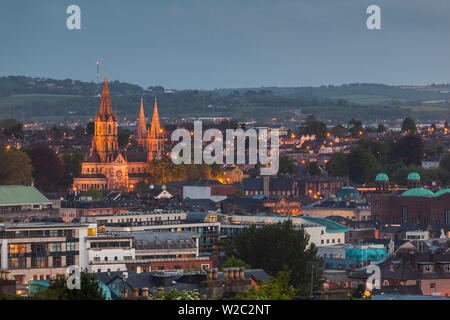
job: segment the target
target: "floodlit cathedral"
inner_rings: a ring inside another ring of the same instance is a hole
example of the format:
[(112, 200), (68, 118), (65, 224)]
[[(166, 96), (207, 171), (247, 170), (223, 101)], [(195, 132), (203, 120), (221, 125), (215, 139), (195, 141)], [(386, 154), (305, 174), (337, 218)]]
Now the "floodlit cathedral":
[(85, 191), (90, 189), (105, 190), (131, 190), (139, 181), (145, 181), (148, 176), (146, 169), (148, 162), (154, 159), (161, 159), (164, 153), (164, 130), (160, 127), (156, 96), (151, 126), (148, 131), (144, 111), (143, 100), (141, 97), (141, 103), (136, 134), (136, 140), (141, 150), (137, 151), (127, 150), (119, 150), (118, 141), (118, 123), (116, 113), (112, 111), (111, 99), (106, 74), (105, 76), (101, 100), (100, 107), (96, 113), (94, 126), (95, 130), (91, 147), (82, 164), (81, 175), (74, 179), (73, 190)]

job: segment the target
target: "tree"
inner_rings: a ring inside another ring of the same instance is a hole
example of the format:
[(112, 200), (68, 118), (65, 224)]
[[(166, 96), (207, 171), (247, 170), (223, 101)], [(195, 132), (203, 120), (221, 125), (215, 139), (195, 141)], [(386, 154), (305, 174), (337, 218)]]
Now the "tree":
[(445, 145), (440, 142), (435, 141), (437, 142), (432, 142), (428, 147), (426, 152), (427, 156), (433, 156), (442, 154), (445, 150)]
[(221, 268), (229, 268), (244, 267), (245, 269), (249, 269), (252, 267), (244, 261), (235, 257), (233, 254), (232, 256), (227, 258), (225, 262), (222, 264)]
[(83, 155), (80, 151), (76, 151), (73, 153), (67, 153), (63, 154), (62, 159), (63, 160), (64, 174), (60, 184), (67, 187), (73, 183), (73, 179), (78, 176), (81, 172), (82, 163), (83, 159)]
[(316, 119), (314, 115), (308, 115), (305, 120), (305, 123), (298, 128), (299, 135), (315, 135), (317, 140), (321, 141), (325, 138), (327, 129), (324, 123), (321, 122)]
[(343, 177), (347, 175), (348, 173), (347, 155), (341, 152), (340, 152), (333, 154), (333, 155), (329, 162), (327, 163), (326, 168), (329, 174), (334, 177)]
[(359, 184), (370, 182), (374, 180), (375, 176), (380, 170), (380, 166), (376, 159), (371, 152), (361, 147), (357, 147), (352, 150), (348, 156), (349, 178), (356, 183), (361, 183)]
[(304, 171), (305, 174), (310, 174), (308, 175), (315, 176), (320, 175), (322, 171), (321, 170), (319, 165), (317, 161), (311, 161), (306, 164)]
[(394, 148), (395, 155), (399, 158), (408, 166), (412, 164), (416, 165), (420, 165), (424, 154), (423, 147), (423, 142), (421, 138), (417, 136), (413, 135), (408, 135), (401, 138), (398, 142)]
[(85, 191), (80, 195), (83, 197), (92, 197), (93, 200), (103, 200), (104, 198), (104, 197), (103, 193), (98, 190), (94, 189), (90, 189), (86, 191)]
[(22, 139), (24, 138), (23, 125), (22, 123), (14, 119), (6, 119), (0, 121), (0, 131), (2, 135), (9, 136), (13, 136), (16, 138)]
[(56, 279), (51, 281), (50, 286), (46, 290), (42, 290), (32, 296), (32, 299), (45, 300), (105, 300), (105, 295), (101, 287), (99, 282), (96, 277), (92, 276), (85, 272), (80, 272), (80, 289), (69, 289), (67, 286), (67, 281), (64, 277), (60, 277)]
[(341, 138), (346, 136), (348, 134), (348, 130), (344, 127), (341, 125), (337, 125), (331, 129), (331, 132), (334, 136), (339, 137)]
[(362, 126), (362, 122), (358, 120), (352, 119), (349, 122), (349, 127), (350, 127), (349, 131), (350, 131), (353, 137), (360, 137), (364, 130)]
[(417, 132), (417, 127), (413, 119), (412, 119), (408, 117), (404, 119), (403, 123), (402, 121), (402, 126), (401, 128), (402, 132), (406, 132), (412, 134), (418, 133)]
[(60, 182), (64, 174), (64, 169), (62, 160), (60, 159), (52, 149), (42, 146), (31, 149), (28, 154), (31, 159), (34, 170), (33, 174), (35, 181), (37, 187), (47, 192), (52, 192), (57, 191), (59, 182)]
[(118, 143), (119, 147), (124, 147), (128, 145), (130, 137), (130, 130), (126, 128), (124, 129), (120, 127), (118, 129)]
[(30, 185), (33, 179), (32, 176), (33, 167), (31, 163), (31, 160), (28, 155), (24, 152), (13, 150), (6, 150), (4, 149), (0, 151), (0, 185)]
[(293, 160), (287, 156), (281, 156), (279, 159), (279, 173), (286, 174), (294, 174), (296, 170), (295, 169), (295, 164)]
[(386, 132), (386, 128), (385, 128), (384, 124), (380, 123), (378, 125), (377, 131), (378, 133), (382, 133)]
[(164, 157), (160, 160), (153, 160), (149, 163), (147, 168), (150, 178), (150, 183), (158, 185), (171, 181), (175, 181), (186, 180), (187, 175), (186, 170), (186, 166), (181, 164), (180, 165), (176, 165), (172, 162), (170, 158)]
[(448, 171), (449, 173), (450, 171), (450, 155), (445, 155), (447, 156), (444, 156), (441, 160), (439, 164), (440, 167)]
[(91, 121), (87, 124), (85, 132), (90, 136), (94, 134), (95, 132), (95, 122)]
[(197, 289), (191, 290), (187, 290), (179, 291), (175, 289), (173, 289), (165, 293), (164, 291), (156, 293), (156, 294), (148, 299), (153, 300), (206, 300), (206, 296), (200, 294)]
[(253, 289), (239, 293), (232, 299), (243, 300), (292, 300), (296, 294), (298, 290), (289, 284), (292, 272), (285, 267), (284, 270), (279, 272), (276, 277), (271, 277), (268, 283), (264, 284), (260, 282), (258, 290)]
[(285, 271), (285, 266), (292, 271), (289, 281), (289, 284), (300, 290), (300, 294), (309, 295), (311, 276), (311, 266), (314, 265), (314, 289), (320, 289), (323, 270), (322, 272), (321, 260), (316, 258), (317, 250), (315, 244), (309, 242), (309, 236), (303, 228), (297, 228), (293, 224), (291, 219), (281, 223), (266, 225), (259, 227), (253, 225), (242, 230), (224, 244), (229, 256), (233, 254), (238, 258), (243, 260), (254, 268), (261, 268), (267, 272), (272, 276), (276, 276), (278, 272)]

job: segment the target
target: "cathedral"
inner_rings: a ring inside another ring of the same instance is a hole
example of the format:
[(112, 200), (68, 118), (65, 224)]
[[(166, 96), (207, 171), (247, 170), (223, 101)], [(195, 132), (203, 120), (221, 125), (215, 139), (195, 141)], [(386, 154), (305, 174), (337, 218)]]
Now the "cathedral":
[(74, 179), (73, 190), (78, 191), (85, 191), (90, 189), (105, 190), (132, 190), (137, 183), (141, 181), (145, 182), (148, 177), (146, 170), (149, 161), (156, 159), (161, 159), (164, 153), (164, 132), (160, 125), (156, 96), (155, 100), (153, 116), (151, 126), (148, 131), (147, 128), (142, 97), (141, 102), (137, 128), (136, 133), (136, 140), (140, 150), (134, 151), (127, 148), (123, 150), (119, 150), (118, 141), (118, 122), (116, 114), (112, 109), (110, 94), (106, 74), (105, 77), (101, 100), (100, 107), (95, 116), (94, 133), (90, 150), (86, 156), (82, 164), (81, 175)]

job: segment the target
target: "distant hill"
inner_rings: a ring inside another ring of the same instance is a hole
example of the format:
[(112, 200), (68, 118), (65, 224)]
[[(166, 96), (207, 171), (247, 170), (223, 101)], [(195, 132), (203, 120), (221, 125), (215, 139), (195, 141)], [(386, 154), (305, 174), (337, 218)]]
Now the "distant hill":
[[(424, 120), (447, 119), (450, 115), (450, 108), (448, 102), (450, 98), (450, 85), (434, 85), (421, 87), (407, 86), (391, 86), (380, 84), (352, 84), (340, 86), (300, 87), (271, 87), (204, 90), (165, 90), (162, 86), (150, 87), (145, 89), (137, 85), (112, 80), (109, 84), (113, 107), (117, 111), (119, 118), (136, 119), (139, 109), (140, 97), (144, 95), (144, 105), (147, 116), (151, 115), (154, 95), (158, 96), (159, 111), (162, 117), (176, 118), (195, 116), (226, 116), (241, 120), (249, 120), (266, 121), (272, 118), (283, 119), (298, 118), (300, 114), (314, 113), (318, 118), (338, 122), (344, 122), (352, 118), (368, 121), (377, 121), (381, 119), (394, 119), (409, 116)], [(93, 117), (100, 101), (101, 86), (93, 82), (83, 82), (69, 79), (61, 80), (20, 76), (0, 77), (0, 119), (11, 118), (22, 120), (34, 119), (56, 121), (78, 119), (85, 120)]]

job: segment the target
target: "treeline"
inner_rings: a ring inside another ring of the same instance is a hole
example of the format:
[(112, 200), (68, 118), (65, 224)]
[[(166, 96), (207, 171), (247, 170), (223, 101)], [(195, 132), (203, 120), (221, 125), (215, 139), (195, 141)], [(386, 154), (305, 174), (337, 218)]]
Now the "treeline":
[(47, 192), (52, 192), (65, 191), (73, 182), (73, 178), (79, 175), (81, 171), (81, 164), (84, 156), (79, 152), (58, 154), (53, 150), (44, 146), (39, 146), (32, 148), (23, 148), (21, 151), (14, 148), (0, 148), (0, 185), (29, 185), (33, 184), (42, 191)]

